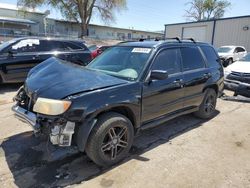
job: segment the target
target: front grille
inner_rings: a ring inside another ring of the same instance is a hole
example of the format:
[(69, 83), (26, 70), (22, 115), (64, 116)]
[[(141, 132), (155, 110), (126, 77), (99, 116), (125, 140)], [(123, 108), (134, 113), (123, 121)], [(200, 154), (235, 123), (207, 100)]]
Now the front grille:
[(232, 80), (233, 80), (245, 83), (250, 84), (250, 73), (249, 73), (233, 72), (229, 74), (227, 78), (227, 79)]

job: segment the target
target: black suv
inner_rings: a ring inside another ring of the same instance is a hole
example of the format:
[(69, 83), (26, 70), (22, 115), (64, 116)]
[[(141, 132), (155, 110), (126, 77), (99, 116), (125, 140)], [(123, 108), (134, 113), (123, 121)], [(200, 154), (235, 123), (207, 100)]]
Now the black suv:
[(54, 56), (64, 60), (69, 61), (76, 64), (83, 65), (87, 65), (92, 59), (91, 53), (88, 49), (84, 44), (84, 41), (68, 40), (46, 38), (28, 37), (11, 40), (0, 45), (0, 83), (8, 83), (23, 82), (26, 78), (27, 74), (31, 68), (51, 57)]
[(18, 117), (27, 122), (32, 126), (37, 134), (47, 134), (52, 144), (60, 146), (77, 146), (80, 152), (86, 151), (87, 155), (97, 164), (103, 166), (111, 165), (123, 159), (129, 151), (135, 134), (140, 130), (151, 128), (178, 116), (185, 114), (192, 113), (201, 118), (211, 118), (215, 110), (217, 98), (223, 90), (223, 70), (218, 56), (213, 47), (207, 44), (184, 41), (174, 41), (151, 41), (123, 43), (109, 49), (95, 59), (86, 67), (82, 67), (65, 62), (56, 58), (51, 58), (30, 71), (24, 86), (20, 88), (15, 98), (16, 102), (12, 109)]

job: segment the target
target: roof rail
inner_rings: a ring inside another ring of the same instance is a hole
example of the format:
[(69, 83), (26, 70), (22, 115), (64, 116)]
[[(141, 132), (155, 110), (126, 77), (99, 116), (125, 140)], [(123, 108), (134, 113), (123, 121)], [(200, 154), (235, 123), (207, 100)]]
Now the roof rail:
[(179, 37), (175, 37), (171, 38), (165, 38), (165, 40), (176, 40), (180, 43), (182, 43), (182, 42)]
[(184, 38), (184, 40), (189, 40), (193, 42), (193, 43), (197, 43), (196, 42), (193, 38)]

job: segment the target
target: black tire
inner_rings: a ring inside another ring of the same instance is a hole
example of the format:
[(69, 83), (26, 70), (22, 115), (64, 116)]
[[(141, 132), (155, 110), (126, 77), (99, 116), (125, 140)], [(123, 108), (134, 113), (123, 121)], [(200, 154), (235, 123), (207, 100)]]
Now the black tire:
[(128, 154), (133, 142), (134, 133), (134, 129), (132, 124), (129, 119), (122, 115), (117, 113), (110, 112), (100, 116), (88, 139), (88, 142), (85, 150), (89, 158), (99, 166), (110, 166), (120, 161), (125, 158)]
[(217, 100), (217, 95), (214, 89), (212, 89), (208, 88), (210, 89), (206, 89), (204, 98), (200, 106), (198, 111), (194, 113), (195, 115), (196, 116), (203, 119), (207, 119), (211, 118), (214, 114), (216, 106)]

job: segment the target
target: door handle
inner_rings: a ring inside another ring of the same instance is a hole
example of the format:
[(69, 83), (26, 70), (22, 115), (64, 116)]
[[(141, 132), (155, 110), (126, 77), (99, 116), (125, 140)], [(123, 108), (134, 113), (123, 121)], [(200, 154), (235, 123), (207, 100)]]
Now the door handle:
[(177, 80), (173, 81), (173, 85), (174, 83), (175, 85), (183, 87), (183, 82), (184, 84), (183, 79), (175, 79)]
[(212, 76), (211, 73), (206, 73), (202, 76), (206, 79), (208, 79)]

